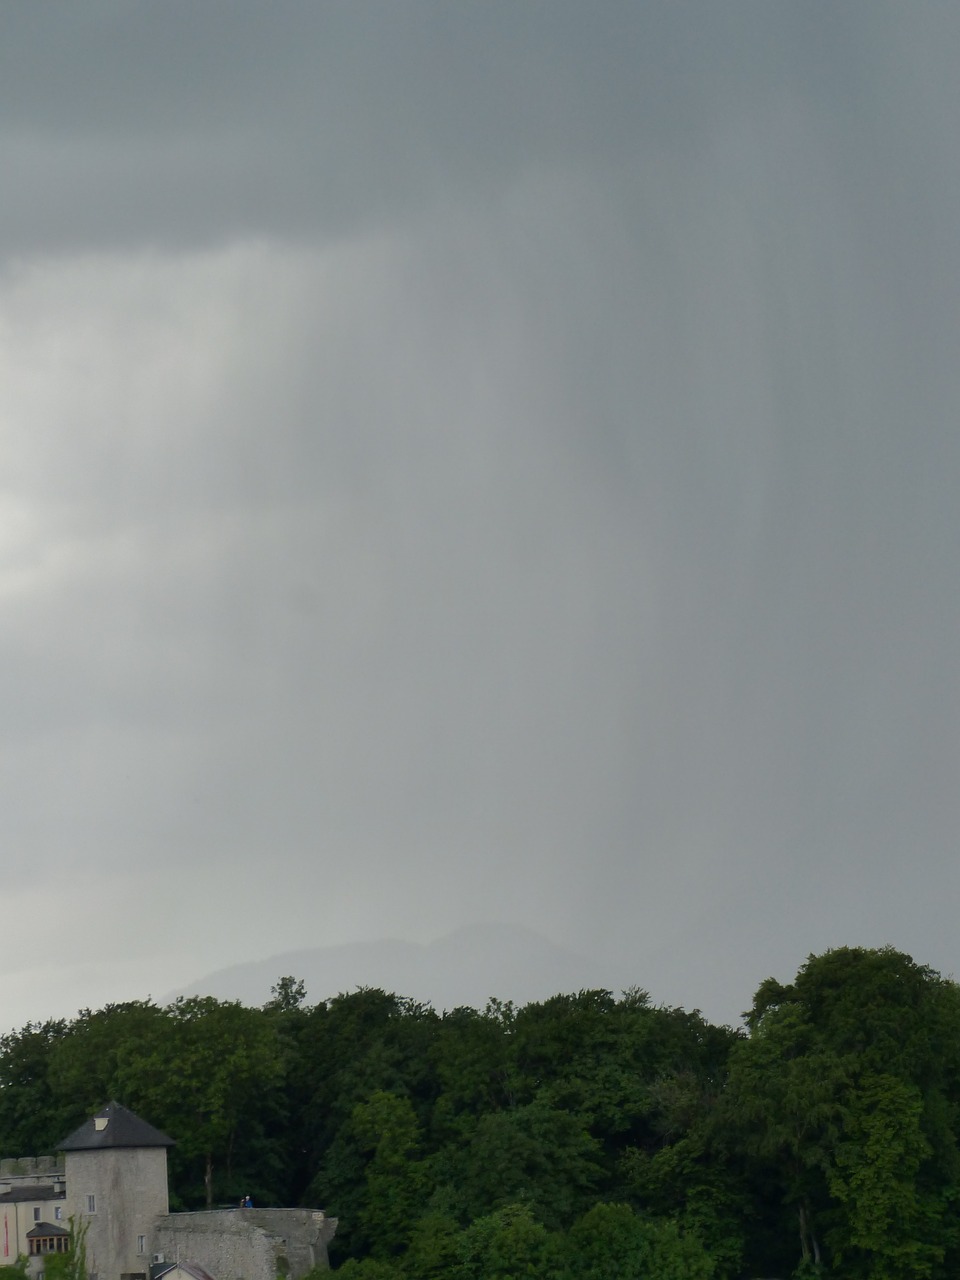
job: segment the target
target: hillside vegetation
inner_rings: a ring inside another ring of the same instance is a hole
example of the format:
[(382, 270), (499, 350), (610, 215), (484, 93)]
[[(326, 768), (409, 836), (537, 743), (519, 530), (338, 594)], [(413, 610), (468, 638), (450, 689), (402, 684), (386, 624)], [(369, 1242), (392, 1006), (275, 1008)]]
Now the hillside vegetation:
[(0, 1155), (51, 1153), (66, 1134), (113, 1097), (176, 1139), (170, 1166), (174, 1207), (233, 1204), (248, 1192), (258, 1204), (319, 1205), (340, 1219), (332, 1263), (355, 1280), (482, 1280), (517, 1277), (674, 1280), (823, 1274), (861, 1280), (944, 1280), (960, 1272), (960, 1151), (960, 987), (898, 952), (844, 948), (810, 958), (788, 987), (768, 979), (757, 991), (743, 1032), (708, 1024), (697, 1012), (654, 1006), (642, 991), (583, 991), (516, 1008), (493, 1000), (483, 1011), (463, 1008), (444, 1014), (383, 990), (363, 989), (308, 1007), (297, 979), (281, 978), (263, 1009), (206, 998), (110, 1005), (66, 1021), (31, 1024), (0, 1040)]

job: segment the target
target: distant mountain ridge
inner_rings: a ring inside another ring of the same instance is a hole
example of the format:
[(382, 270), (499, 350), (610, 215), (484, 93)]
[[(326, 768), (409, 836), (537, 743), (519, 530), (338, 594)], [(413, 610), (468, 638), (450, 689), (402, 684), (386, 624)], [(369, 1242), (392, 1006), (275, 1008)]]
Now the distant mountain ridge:
[(524, 926), (491, 923), (465, 926), (426, 945), (389, 939), (291, 951), (217, 970), (164, 997), (165, 1003), (179, 996), (202, 995), (258, 1006), (270, 999), (271, 988), (282, 975), (303, 979), (310, 1004), (359, 987), (378, 987), (432, 1006), (439, 1011), (465, 1005), (482, 1009), (490, 997), (521, 1004), (584, 988), (603, 987), (619, 992), (629, 981), (614, 982), (594, 960), (553, 943)]

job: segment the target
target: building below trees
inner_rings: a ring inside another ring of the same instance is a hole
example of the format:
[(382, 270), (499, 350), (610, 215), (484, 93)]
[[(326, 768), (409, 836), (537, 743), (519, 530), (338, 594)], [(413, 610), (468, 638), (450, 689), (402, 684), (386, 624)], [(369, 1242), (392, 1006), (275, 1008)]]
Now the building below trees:
[(167, 1153), (174, 1141), (122, 1105), (111, 1101), (61, 1142), (62, 1160), (46, 1157), (0, 1162), (1, 1265), (10, 1266), (25, 1258), (31, 1280), (43, 1280), (49, 1257), (73, 1250), (77, 1264), (74, 1275), (96, 1280), (156, 1280), (194, 1275), (194, 1280), (275, 1280), (279, 1275), (298, 1280), (312, 1269), (328, 1266), (327, 1247), (337, 1225), (322, 1210), (241, 1207), (190, 1213), (169, 1213)]

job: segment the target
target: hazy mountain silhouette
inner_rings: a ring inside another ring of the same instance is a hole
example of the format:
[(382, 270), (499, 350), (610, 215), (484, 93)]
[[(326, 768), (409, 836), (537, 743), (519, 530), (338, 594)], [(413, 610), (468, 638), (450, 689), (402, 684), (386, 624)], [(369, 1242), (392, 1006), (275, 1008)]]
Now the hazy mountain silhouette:
[(629, 982), (616, 983), (591, 959), (560, 947), (525, 927), (502, 924), (469, 925), (427, 944), (385, 940), (290, 951), (212, 972), (164, 998), (165, 1002), (179, 995), (207, 995), (258, 1006), (270, 999), (271, 987), (285, 974), (304, 980), (310, 1004), (362, 986), (379, 987), (433, 1006), (440, 1010), (466, 1005), (482, 1009), (491, 996), (521, 1004), (584, 988), (607, 987), (617, 992)]

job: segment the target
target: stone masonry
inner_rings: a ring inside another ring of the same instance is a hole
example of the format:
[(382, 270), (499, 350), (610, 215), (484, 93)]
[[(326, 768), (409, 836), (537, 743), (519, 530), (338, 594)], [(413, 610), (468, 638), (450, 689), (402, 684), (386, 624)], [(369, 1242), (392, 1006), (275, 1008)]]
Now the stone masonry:
[(233, 1209), (170, 1214), (155, 1218), (152, 1233), (152, 1253), (162, 1255), (166, 1264), (189, 1261), (197, 1264), (218, 1280), (275, 1280), (279, 1275), (299, 1280), (315, 1266), (328, 1267), (327, 1247), (336, 1230), (336, 1220), (328, 1218), (323, 1212), (304, 1209), (239, 1209)]

